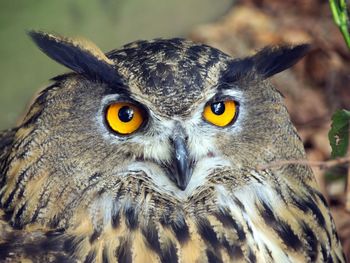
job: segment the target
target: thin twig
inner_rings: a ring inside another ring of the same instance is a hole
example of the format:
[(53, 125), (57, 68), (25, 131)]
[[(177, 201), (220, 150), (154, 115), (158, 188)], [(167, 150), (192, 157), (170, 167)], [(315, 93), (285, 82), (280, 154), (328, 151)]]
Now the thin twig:
[(256, 166), (258, 170), (262, 170), (270, 168), (280, 167), (285, 165), (296, 164), (314, 166), (316, 166), (321, 169), (328, 169), (335, 166), (345, 164), (349, 164), (350, 162), (350, 156), (347, 156), (343, 157), (330, 160), (324, 161), (318, 161), (298, 160), (281, 160), (273, 162), (266, 164)]
[(349, 20), (346, 0), (329, 0), (330, 8), (332, 12), (334, 21), (340, 30), (349, 49), (350, 49), (350, 41), (349, 24)]

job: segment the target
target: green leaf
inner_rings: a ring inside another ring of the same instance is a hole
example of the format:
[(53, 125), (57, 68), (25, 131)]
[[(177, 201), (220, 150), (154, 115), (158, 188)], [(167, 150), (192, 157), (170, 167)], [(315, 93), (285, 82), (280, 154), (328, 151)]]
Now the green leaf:
[(341, 110), (337, 110), (332, 117), (332, 122), (331, 129), (328, 134), (329, 139), (332, 150), (332, 158), (341, 157), (345, 156), (347, 153), (349, 141), (349, 136), (350, 128), (349, 130), (350, 115), (350, 111), (344, 110), (345, 109)]

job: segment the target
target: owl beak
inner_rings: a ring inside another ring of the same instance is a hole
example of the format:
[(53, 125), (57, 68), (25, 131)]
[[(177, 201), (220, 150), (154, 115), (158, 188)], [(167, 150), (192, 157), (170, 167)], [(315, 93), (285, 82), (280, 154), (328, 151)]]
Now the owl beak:
[(172, 140), (174, 148), (173, 163), (173, 167), (175, 171), (173, 171), (173, 178), (177, 185), (181, 190), (185, 190), (190, 180), (192, 174), (190, 164), (188, 151), (186, 143), (186, 136), (184, 131), (181, 126), (177, 126), (174, 133)]

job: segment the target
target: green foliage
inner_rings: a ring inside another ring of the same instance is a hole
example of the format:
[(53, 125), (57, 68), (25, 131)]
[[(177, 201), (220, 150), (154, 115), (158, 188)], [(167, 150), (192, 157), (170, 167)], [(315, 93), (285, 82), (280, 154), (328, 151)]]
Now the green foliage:
[(332, 158), (341, 157), (345, 156), (348, 150), (349, 140), (349, 131), (350, 125), (349, 127), (350, 119), (350, 111), (344, 110), (345, 109), (341, 110), (337, 110), (333, 115), (332, 120), (332, 125), (328, 135), (331, 147), (332, 147)]
[(336, 24), (339, 28), (349, 49), (350, 49), (350, 35), (349, 31), (350, 25), (348, 13), (346, 0), (329, 0), (331, 10), (333, 15), (333, 19)]

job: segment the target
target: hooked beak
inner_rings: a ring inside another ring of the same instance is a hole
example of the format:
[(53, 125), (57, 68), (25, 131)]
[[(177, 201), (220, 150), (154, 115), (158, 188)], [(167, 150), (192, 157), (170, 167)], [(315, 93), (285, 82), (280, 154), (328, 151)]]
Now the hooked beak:
[(186, 135), (184, 130), (180, 124), (177, 124), (174, 131), (172, 138), (173, 145), (174, 149), (173, 158), (173, 179), (181, 190), (185, 190), (190, 180), (192, 174), (187, 146), (186, 143)]

